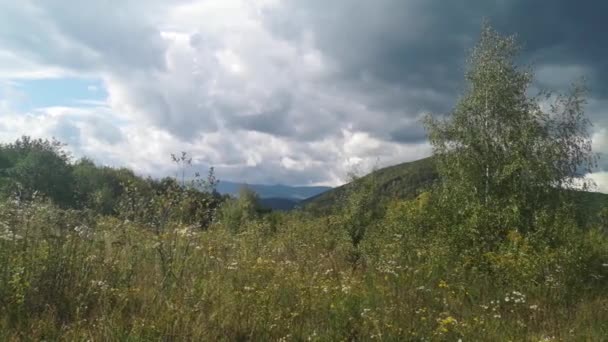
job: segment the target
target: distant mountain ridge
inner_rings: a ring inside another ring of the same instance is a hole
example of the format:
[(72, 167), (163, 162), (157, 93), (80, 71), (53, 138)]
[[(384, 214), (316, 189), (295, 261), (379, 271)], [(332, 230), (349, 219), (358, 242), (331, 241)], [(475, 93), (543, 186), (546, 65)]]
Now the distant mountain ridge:
[(257, 193), (259, 197), (263, 199), (274, 198), (281, 198), (299, 201), (316, 196), (333, 188), (330, 187), (320, 186), (291, 186), (278, 184), (276, 185), (252, 184), (224, 181), (220, 180), (217, 189), (220, 194), (237, 195), (239, 191), (242, 187), (246, 187)]
[[(246, 186), (257, 193), (260, 198), (260, 204), (264, 207), (275, 210), (289, 210), (299, 207), (307, 211), (322, 214), (328, 214), (339, 208), (341, 202), (347, 194), (349, 189), (358, 188), (363, 180), (369, 177), (374, 177), (377, 186), (376, 190), (379, 194), (377, 205), (381, 206), (395, 199), (413, 199), (422, 192), (430, 189), (432, 185), (439, 181), (439, 177), (433, 156), (422, 159), (403, 163), (376, 170), (355, 181), (335, 188), (325, 187), (310, 187), (302, 186), (294, 187), (283, 185), (270, 185), (250, 184), (221, 181), (218, 187), (218, 191), (223, 194), (237, 195), (241, 187)], [(595, 216), (600, 209), (608, 203), (608, 194), (588, 192), (575, 192), (577, 202), (582, 203), (586, 210), (582, 215)]]

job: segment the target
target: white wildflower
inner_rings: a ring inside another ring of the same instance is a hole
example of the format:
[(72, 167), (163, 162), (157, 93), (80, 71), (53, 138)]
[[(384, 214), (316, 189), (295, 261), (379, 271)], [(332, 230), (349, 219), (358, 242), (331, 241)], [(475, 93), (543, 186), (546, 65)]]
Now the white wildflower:
[(91, 283), (92, 286), (95, 287), (99, 288), (100, 290), (104, 291), (110, 288), (109, 287), (109, 286), (105, 281), (101, 280), (95, 281), (97, 280), (92, 280)]
[(3, 222), (0, 222), (0, 240), (11, 241), (21, 240), (23, 237), (20, 235), (13, 232), (7, 224)]
[(182, 237), (186, 237), (188, 238), (193, 236), (194, 234), (192, 228), (192, 226), (187, 226), (189, 227), (184, 227), (184, 228), (177, 231), (178, 235), (179, 235)]
[(346, 285), (342, 285), (342, 288), (341, 289), (343, 293), (348, 294), (350, 291), (351, 287)]

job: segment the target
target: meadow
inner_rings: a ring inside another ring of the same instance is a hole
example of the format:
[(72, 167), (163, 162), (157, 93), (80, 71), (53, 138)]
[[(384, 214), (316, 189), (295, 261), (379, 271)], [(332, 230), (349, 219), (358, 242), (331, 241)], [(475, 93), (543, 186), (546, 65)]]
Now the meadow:
[(0, 340), (307, 340), (326, 341), (333, 340), (511, 340), (516, 341), (573, 340), (600, 341), (608, 335), (608, 245), (605, 234), (596, 229), (583, 232), (563, 221), (558, 228), (563, 239), (552, 246), (512, 231), (498, 249), (491, 252), (459, 249), (447, 230), (438, 229), (433, 235), (420, 231), (429, 209), (423, 199), (394, 203), (383, 218), (370, 227), (367, 237), (355, 249), (340, 216), (317, 219), (293, 214), (282, 214), (245, 220), (237, 231), (218, 222), (204, 232), (187, 225), (170, 224), (158, 230), (113, 217), (87, 217), (83, 213), (59, 209), (44, 203), (5, 203), (0, 206), (0, 266)]

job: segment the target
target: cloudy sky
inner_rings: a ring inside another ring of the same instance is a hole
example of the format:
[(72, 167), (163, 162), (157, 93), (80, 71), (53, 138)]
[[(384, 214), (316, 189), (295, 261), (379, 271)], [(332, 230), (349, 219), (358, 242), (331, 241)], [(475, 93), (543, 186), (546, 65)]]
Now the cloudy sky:
[[(86, 155), (103, 164), (129, 167), (144, 175), (163, 176), (173, 173), (169, 155), (183, 150), (192, 154), (199, 169), (215, 165), (219, 178), (254, 183), (316, 184), (339, 185), (351, 169), (364, 169), (418, 159), (431, 153), (418, 119), (426, 112), (448, 113), (462, 89), (464, 59), (477, 38), (484, 16), (502, 33), (517, 33), (525, 48), (521, 62), (535, 65), (538, 87), (560, 90), (584, 75), (591, 89), (587, 112), (594, 123), (594, 150), (608, 153), (608, 46), (605, 42), (607, 2), (556, 0), (476, 0), (452, 2), (441, 0), (114, 0), (100, 1), (44, 0), (0, 0), (0, 141), (9, 142), (24, 134), (36, 137), (55, 137), (68, 144), (75, 157)], [(608, 158), (603, 158), (593, 178), (608, 193)]]

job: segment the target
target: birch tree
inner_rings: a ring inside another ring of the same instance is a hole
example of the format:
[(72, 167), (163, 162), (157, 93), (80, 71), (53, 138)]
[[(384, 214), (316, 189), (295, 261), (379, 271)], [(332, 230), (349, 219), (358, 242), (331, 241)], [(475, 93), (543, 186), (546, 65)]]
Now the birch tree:
[(529, 96), (533, 75), (531, 68), (518, 66), (516, 62), (520, 49), (514, 36), (502, 36), (488, 24), (484, 24), (479, 41), (472, 51), (467, 66), (465, 75), (467, 89), (449, 116), (442, 118), (427, 117), (426, 125), (442, 180), (443, 194), (456, 202), (462, 213), (470, 206), (481, 206), (485, 211), (509, 212), (511, 220), (507, 223), (524, 229), (532, 224), (537, 210), (563, 200), (564, 189), (572, 189), (582, 185), (585, 189), (589, 184), (581, 177), (593, 167), (595, 158), (592, 152), (589, 131), (590, 122), (584, 114), (586, 88), (574, 85), (568, 93), (560, 95), (542, 91), (538, 96)]

